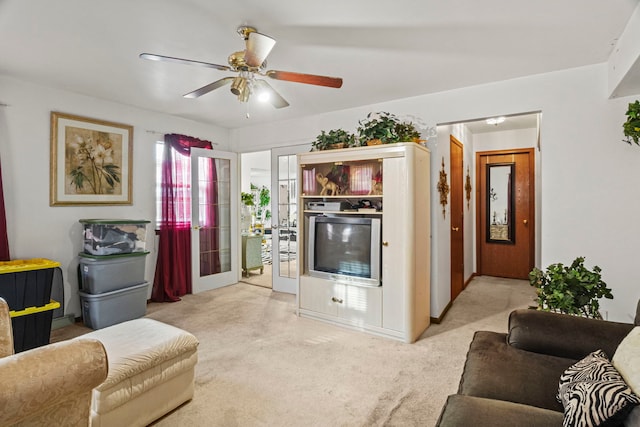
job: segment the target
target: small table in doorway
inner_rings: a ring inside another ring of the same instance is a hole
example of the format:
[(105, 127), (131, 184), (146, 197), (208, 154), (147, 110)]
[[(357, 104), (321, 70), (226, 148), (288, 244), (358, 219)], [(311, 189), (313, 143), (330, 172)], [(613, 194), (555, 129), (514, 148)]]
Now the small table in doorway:
[(249, 276), (249, 270), (260, 269), (260, 275), (265, 271), (263, 266), (261, 248), (263, 237), (261, 234), (242, 234), (242, 267), (243, 275)]

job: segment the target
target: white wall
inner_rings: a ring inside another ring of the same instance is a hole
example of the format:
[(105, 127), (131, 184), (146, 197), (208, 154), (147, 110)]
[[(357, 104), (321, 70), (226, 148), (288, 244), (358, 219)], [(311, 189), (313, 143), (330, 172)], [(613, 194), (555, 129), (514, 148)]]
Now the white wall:
[[(242, 151), (252, 151), (259, 148), (286, 145), (288, 141), (313, 140), (320, 130), (340, 127), (354, 131), (358, 121), (371, 111), (388, 111), (399, 115), (412, 114), (421, 118), (432, 126), (442, 123), (452, 123), (478, 118), (542, 110), (540, 166), (541, 174), (540, 199), (541, 266), (557, 262), (570, 262), (577, 256), (585, 256), (588, 265), (597, 264), (603, 269), (604, 279), (613, 290), (615, 300), (602, 300), (602, 307), (613, 320), (630, 321), (635, 313), (635, 304), (640, 297), (640, 271), (636, 266), (640, 250), (640, 221), (636, 220), (640, 206), (640, 149), (622, 143), (622, 125), (627, 104), (635, 99), (630, 97), (611, 100), (607, 98), (607, 64), (595, 65), (416, 97), (261, 126), (255, 126), (231, 131), (230, 141)], [(432, 148), (432, 168), (438, 168), (443, 155), (448, 159), (448, 141)], [(431, 315), (437, 317), (445, 307), (441, 300), (432, 298)], [(434, 281), (431, 294), (445, 293), (445, 284)], [(443, 248), (437, 248), (438, 255), (449, 253)], [(446, 224), (434, 223), (434, 227), (445, 228)], [(449, 274), (439, 269), (435, 274)], [(287, 130), (285, 139), (282, 130)]]
[[(78, 220), (84, 218), (102, 218), (155, 219), (155, 165), (154, 142), (163, 139), (163, 133), (181, 133), (216, 142), (219, 149), (228, 149), (228, 130), (114, 103), (107, 102), (67, 92), (29, 84), (6, 77), (0, 77), (0, 102), (9, 106), (0, 108), (0, 153), (11, 259), (46, 258), (61, 262), (65, 284), (65, 314), (81, 315), (78, 293), (77, 273), (78, 255), (82, 246), (82, 227)], [(55, 111), (133, 125), (133, 204), (128, 206), (49, 207), (49, 179), (50, 111)], [(147, 248), (151, 253), (146, 260), (145, 281), (153, 282), (156, 256), (152, 222), (147, 234)]]

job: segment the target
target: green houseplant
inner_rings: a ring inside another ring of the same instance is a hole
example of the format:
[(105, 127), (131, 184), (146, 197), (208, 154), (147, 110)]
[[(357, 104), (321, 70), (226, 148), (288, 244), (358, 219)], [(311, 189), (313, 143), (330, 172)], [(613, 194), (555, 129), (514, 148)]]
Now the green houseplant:
[(421, 139), (421, 134), (414, 124), (410, 122), (404, 121), (396, 124), (396, 133), (398, 137), (399, 142), (414, 142), (419, 143), (425, 141)]
[(559, 263), (549, 265), (545, 272), (535, 268), (529, 273), (529, 279), (531, 286), (537, 287), (537, 296), (538, 310), (551, 311), (598, 319), (602, 319), (599, 309), (599, 299), (603, 297), (609, 299), (613, 298), (611, 291), (601, 277), (601, 270), (598, 266), (594, 266), (592, 271), (584, 267), (584, 257), (577, 257), (569, 267)]
[(379, 112), (377, 113), (369, 113), (365, 119), (359, 121), (359, 126), (357, 130), (358, 134), (359, 140), (363, 145), (372, 145), (394, 143), (400, 140), (398, 136), (396, 128), (400, 121), (395, 115), (385, 112)]
[(623, 140), (629, 144), (634, 143), (637, 145), (640, 145), (640, 101), (637, 99), (634, 103), (630, 103), (628, 107), (628, 111), (626, 112), (627, 120), (623, 125), (624, 134), (626, 138)]
[(346, 148), (356, 146), (356, 139), (355, 135), (343, 129), (333, 129), (328, 132), (322, 131), (321, 132), (312, 143), (312, 151), (318, 151), (339, 148)]

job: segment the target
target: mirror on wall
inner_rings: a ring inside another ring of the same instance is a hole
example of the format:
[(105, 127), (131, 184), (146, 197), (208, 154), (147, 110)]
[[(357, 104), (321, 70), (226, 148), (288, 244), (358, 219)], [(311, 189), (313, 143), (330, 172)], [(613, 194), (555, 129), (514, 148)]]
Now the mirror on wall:
[(488, 164), (486, 181), (487, 189), (487, 222), (486, 226), (487, 230), (487, 242), (515, 244), (515, 231), (514, 226), (515, 212), (514, 189), (514, 179), (515, 163), (501, 163), (499, 164)]

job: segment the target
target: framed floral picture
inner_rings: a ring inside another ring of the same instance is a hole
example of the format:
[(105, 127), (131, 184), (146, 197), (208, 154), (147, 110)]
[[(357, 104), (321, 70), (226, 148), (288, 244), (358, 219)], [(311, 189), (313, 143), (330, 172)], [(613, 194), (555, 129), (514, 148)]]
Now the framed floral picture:
[(50, 206), (93, 205), (132, 205), (132, 154), (133, 126), (56, 112), (51, 112), (50, 202)]

